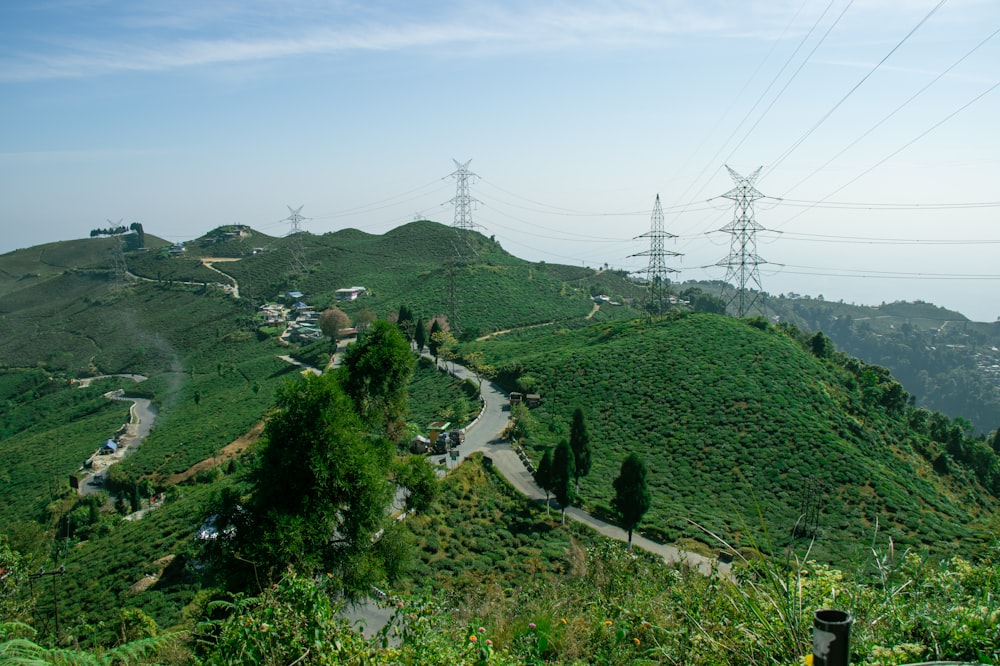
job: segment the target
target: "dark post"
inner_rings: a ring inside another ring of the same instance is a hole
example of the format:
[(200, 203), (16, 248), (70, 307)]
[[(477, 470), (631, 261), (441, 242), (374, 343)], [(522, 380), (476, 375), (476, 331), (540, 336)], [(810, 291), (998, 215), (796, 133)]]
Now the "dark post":
[(821, 609), (814, 612), (813, 641), (813, 666), (848, 666), (850, 658), (850, 634), (852, 619), (850, 612), (832, 609)]

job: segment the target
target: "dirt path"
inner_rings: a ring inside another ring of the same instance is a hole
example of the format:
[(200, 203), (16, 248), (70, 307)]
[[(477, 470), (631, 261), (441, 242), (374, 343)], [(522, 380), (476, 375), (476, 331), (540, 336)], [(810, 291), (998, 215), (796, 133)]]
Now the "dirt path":
[(232, 442), (222, 449), (218, 456), (206, 459), (197, 463), (184, 472), (175, 473), (162, 481), (167, 486), (181, 483), (192, 478), (199, 472), (211, 469), (240, 455), (250, 446), (258, 441), (264, 428), (265, 422), (261, 421), (256, 424), (249, 431)]
[(207, 258), (202, 258), (201, 261), (203, 266), (221, 275), (232, 282), (230, 292), (234, 298), (238, 299), (240, 298), (238, 281), (232, 276), (215, 267), (214, 263), (230, 262), (239, 261), (239, 258), (222, 258), (211, 257)]

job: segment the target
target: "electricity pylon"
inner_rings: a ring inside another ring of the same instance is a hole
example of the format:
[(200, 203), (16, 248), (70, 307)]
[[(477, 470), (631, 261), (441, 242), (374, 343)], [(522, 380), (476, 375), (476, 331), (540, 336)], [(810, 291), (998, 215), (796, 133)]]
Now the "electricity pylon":
[[(747, 177), (743, 177), (727, 165), (726, 168), (737, 186), (721, 196), (734, 201), (734, 221), (719, 230), (731, 235), (731, 248), (728, 257), (715, 264), (727, 268), (722, 297), (728, 309), (734, 304), (737, 316), (742, 318), (753, 310), (766, 317), (758, 265), (768, 263), (756, 253), (756, 233), (766, 229), (755, 221), (753, 202), (765, 196), (753, 186), (763, 167), (760, 167)], [(735, 293), (726, 294), (735, 285)]]
[(456, 196), (450, 201), (454, 206), (455, 214), (453, 227), (471, 230), (475, 228), (472, 218), (472, 212), (473, 204), (479, 202), (471, 197), (469, 189), (470, 180), (479, 177), (468, 169), (471, 159), (464, 163), (453, 160), (457, 168), (449, 177), (454, 177), (457, 183)]
[(285, 235), (289, 236), (298, 233), (302, 231), (300, 224), (302, 221), (306, 219), (301, 213), (301, 211), (304, 206), (304, 204), (295, 209), (290, 206), (286, 206), (290, 212), (290, 215), (282, 220), (281, 221), (286, 221), (290, 223), (290, 231)]
[(680, 257), (681, 253), (664, 249), (664, 243), (665, 239), (676, 239), (677, 235), (665, 231), (664, 218), (659, 194), (657, 193), (651, 219), (651, 230), (636, 238), (650, 238), (650, 250), (631, 255), (631, 257), (646, 256), (650, 257), (647, 269), (647, 309), (651, 312), (662, 312), (664, 308), (664, 292), (669, 281), (669, 274), (680, 272), (667, 266), (665, 256)]

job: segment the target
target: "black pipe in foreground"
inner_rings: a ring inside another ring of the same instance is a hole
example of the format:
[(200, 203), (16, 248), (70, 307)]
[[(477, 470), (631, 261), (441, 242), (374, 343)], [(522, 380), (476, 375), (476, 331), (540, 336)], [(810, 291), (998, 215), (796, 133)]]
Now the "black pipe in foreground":
[(850, 658), (850, 634), (852, 619), (850, 612), (832, 609), (821, 609), (814, 612), (813, 635), (813, 666), (848, 666)]

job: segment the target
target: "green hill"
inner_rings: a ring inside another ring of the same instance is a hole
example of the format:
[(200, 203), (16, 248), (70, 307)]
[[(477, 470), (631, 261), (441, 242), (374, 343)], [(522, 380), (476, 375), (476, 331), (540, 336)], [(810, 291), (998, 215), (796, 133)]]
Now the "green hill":
[(644, 523), (646, 534), (671, 541), (692, 537), (707, 540), (690, 520), (745, 546), (752, 544), (748, 528), (759, 541), (758, 513), (763, 515), (775, 547), (789, 542), (799, 516), (819, 513), (814, 525), (801, 525), (797, 534), (817, 535), (816, 554), (832, 560), (847, 557), (878, 530), (904, 545), (965, 552), (994, 537), (996, 500), (960, 465), (938, 474), (933, 464), (945, 447), (907, 421), (906, 395), (888, 375), (842, 355), (817, 359), (795, 337), (776, 328), (720, 316), (691, 314), (650, 323), (643, 320), (576, 329), (530, 329), (479, 344), (510, 387), (526, 381), (543, 395), (543, 406), (532, 413), (538, 424), (530, 441), (537, 452), (567, 436), (571, 412), (578, 404), (588, 412), (594, 455), (593, 469), (580, 486), (585, 506), (608, 513), (618, 467), (627, 453), (637, 452), (647, 460), (655, 502)]

